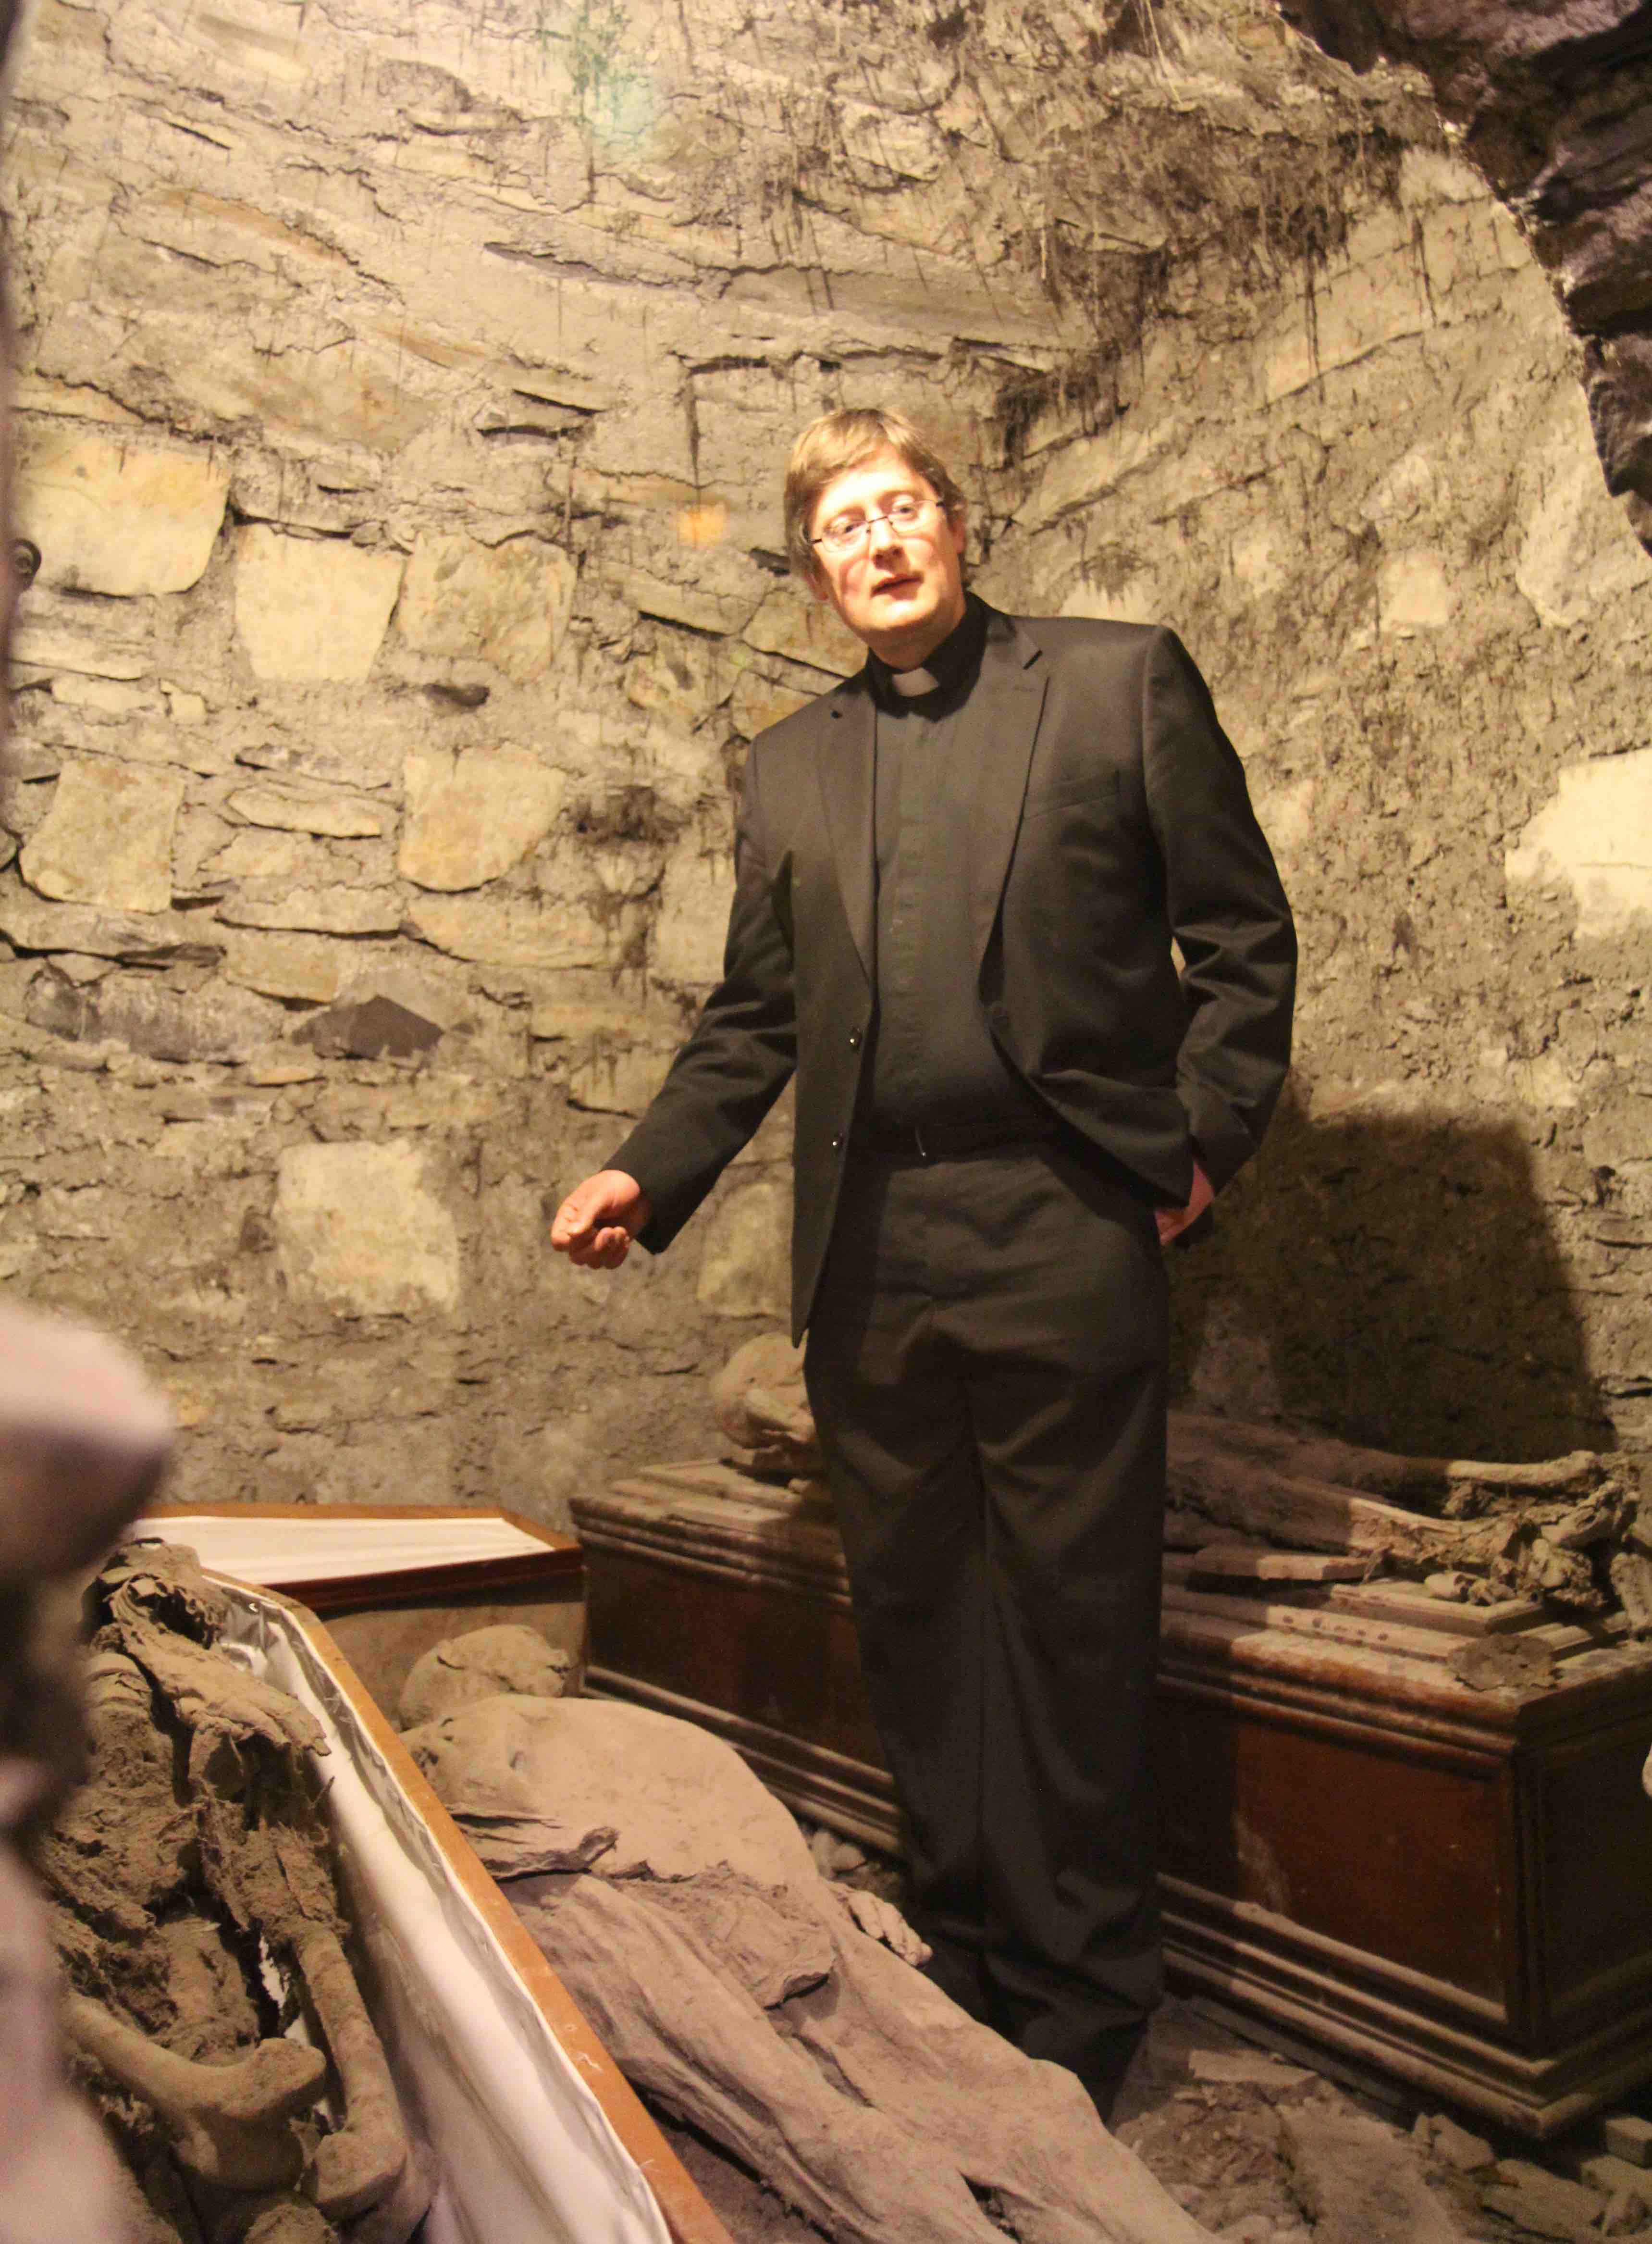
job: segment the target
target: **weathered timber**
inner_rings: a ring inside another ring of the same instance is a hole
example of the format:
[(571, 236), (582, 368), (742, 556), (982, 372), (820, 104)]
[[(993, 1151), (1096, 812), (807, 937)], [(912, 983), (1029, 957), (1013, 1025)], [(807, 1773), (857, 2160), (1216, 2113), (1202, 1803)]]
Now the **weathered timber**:
[(1432, 1511), (1441, 1509), (1467, 1489), (1530, 1497), (1587, 1495), (1601, 1484), (1610, 1468), (1597, 1452), (1577, 1451), (1555, 1458), (1525, 1463), (1408, 1456), (1275, 1426), (1189, 1411), (1171, 1412), (1172, 1432), (1223, 1449), (1239, 1458), (1272, 1466), (1295, 1476), (1330, 1482)]
[(1320, 1586), (1330, 1583), (1361, 1581), (1368, 1569), (1368, 1563), (1359, 1558), (1324, 1553), (1278, 1551), (1267, 1546), (1217, 1543), (1196, 1550), (1191, 1571), (1193, 1580), (1251, 1584), (1271, 1583)]
[(1458, 1523), (1431, 1518), (1330, 1481), (1251, 1459), (1179, 1416), (1172, 1417), (1168, 1453), (1168, 1490), (1171, 1504), (1245, 1535), (1291, 1547), (1382, 1558), (1433, 1571), (1458, 1563), (1468, 1530)]

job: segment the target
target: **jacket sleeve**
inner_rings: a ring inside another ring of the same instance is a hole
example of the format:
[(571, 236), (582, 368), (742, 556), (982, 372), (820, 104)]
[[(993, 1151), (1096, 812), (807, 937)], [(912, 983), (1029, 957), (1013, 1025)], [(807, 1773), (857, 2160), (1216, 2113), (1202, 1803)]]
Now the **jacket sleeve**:
[(736, 889), (725, 943), (722, 978), (649, 1108), (607, 1165), (633, 1176), (649, 1196), (653, 1213), (637, 1238), (650, 1252), (664, 1252), (711, 1188), (725, 1167), (752, 1135), (793, 1072), (796, 1044), (792, 936), (786, 879), (777, 882), (765, 859), (755, 747), (748, 757), (736, 839)]
[(1148, 810), (1165, 865), (1167, 914), (1181, 956), (1187, 1025), (1178, 1057), (1177, 1085), (1200, 1159), (1218, 1190), (1258, 1148), (1284, 1081), (1290, 1060), (1297, 955), (1294, 925), (1271, 852), (1251, 809), (1241, 760), (1220, 727), (1207, 686), (1175, 633), (1162, 630), (1149, 650), (1143, 680), (1143, 740)]

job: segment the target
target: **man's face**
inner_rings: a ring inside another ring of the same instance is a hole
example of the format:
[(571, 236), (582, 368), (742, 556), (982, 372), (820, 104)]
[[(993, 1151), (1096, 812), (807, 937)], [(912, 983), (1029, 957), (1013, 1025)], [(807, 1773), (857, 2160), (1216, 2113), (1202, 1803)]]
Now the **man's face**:
[[(809, 526), (810, 536), (871, 524), (843, 551), (829, 543), (813, 544), (815, 597), (830, 602), (851, 632), (896, 669), (920, 665), (961, 619), (966, 604), (961, 566), (966, 536), (963, 522), (949, 520), (928, 483), (890, 449), (829, 483), (816, 503)], [(919, 503), (922, 511), (906, 527), (888, 517), (901, 503)]]

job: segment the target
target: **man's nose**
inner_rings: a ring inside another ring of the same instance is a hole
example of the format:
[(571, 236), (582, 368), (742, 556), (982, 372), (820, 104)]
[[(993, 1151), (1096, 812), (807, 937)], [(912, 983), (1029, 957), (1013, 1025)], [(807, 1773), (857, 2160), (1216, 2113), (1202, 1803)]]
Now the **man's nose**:
[(900, 545), (901, 538), (891, 517), (885, 515), (876, 518), (870, 524), (868, 533), (868, 550), (874, 554)]

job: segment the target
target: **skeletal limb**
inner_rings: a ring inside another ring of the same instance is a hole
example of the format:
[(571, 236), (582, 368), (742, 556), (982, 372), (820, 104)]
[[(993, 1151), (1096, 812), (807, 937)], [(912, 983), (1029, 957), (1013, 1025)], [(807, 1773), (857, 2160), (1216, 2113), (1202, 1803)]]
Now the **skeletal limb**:
[(320, 2211), (333, 2220), (347, 2220), (381, 2203), (392, 2192), (408, 2162), (408, 2145), (388, 2066), (341, 1943), (330, 1930), (309, 1926), (293, 1935), (295, 1961), (319, 2018), (344, 2092), (345, 2124), (319, 2143), (304, 2187)]
[(289, 2122), (315, 2104), (325, 2087), (326, 2062), (320, 2051), (283, 2038), (262, 2042), (244, 2057), (226, 2065), (191, 2062), (143, 2035), (95, 2000), (72, 1993), (64, 2002), (64, 2024), (71, 2038), (118, 2079), (147, 2100), (172, 2133), (179, 2162), (205, 2180), (239, 2190), (279, 2190), (296, 2184), (304, 2166), (302, 2147)]

